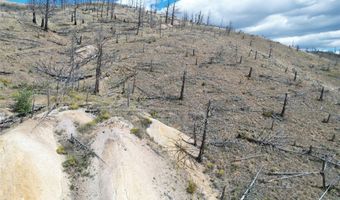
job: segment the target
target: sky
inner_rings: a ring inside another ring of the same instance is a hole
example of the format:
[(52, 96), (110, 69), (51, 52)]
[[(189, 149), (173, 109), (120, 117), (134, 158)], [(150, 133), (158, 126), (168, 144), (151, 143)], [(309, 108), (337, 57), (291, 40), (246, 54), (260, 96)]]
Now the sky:
[[(187, 11), (189, 13), (197, 13), (201, 11), (206, 14), (211, 13), (211, 21), (220, 26), (222, 19), (225, 26), (232, 20), (233, 27), (248, 33), (260, 35), (282, 43), (288, 45), (299, 45), (302, 49), (313, 48), (328, 50), (332, 50), (335, 48), (340, 48), (340, 0), (178, 0), (177, 5), (179, 12)], [(160, 8), (166, 4), (167, 0), (158, 0)], [(147, 5), (153, 4), (156, 0), (145, 0)], [(175, 0), (169, 0), (172, 2)]]

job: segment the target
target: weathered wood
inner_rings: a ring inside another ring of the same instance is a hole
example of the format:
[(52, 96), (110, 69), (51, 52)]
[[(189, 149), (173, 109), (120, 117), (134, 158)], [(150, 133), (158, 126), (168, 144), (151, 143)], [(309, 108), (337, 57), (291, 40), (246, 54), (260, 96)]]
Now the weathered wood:
[(250, 191), (251, 189), (254, 185), (257, 179), (263, 168), (262, 166), (258, 171), (256, 175), (250, 184), (247, 188), (246, 190), (240, 199), (240, 200), (244, 200)]

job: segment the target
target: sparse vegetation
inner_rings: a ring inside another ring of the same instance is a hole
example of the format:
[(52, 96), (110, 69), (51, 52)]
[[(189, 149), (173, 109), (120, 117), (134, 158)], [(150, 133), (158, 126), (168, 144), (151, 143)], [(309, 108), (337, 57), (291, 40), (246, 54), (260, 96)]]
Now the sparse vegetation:
[(187, 190), (186, 188), (187, 193), (192, 194), (194, 194), (196, 192), (197, 188), (197, 187), (196, 183), (191, 180), (189, 180), (188, 183)]
[(64, 146), (58, 146), (58, 148), (56, 150), (57, 153), (60, 154), (64, 155), (68, 153), (66, 152)]

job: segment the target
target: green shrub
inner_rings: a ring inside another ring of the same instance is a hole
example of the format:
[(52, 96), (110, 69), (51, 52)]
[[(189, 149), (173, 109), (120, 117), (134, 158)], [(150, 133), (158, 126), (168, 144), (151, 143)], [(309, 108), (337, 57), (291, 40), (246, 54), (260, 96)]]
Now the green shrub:
[(31, 111), (32, 107), (32, 98), (33, 94), (31, 90), (25, 89), (21, 89), (14, 97), (15, 102), (14, 107), (14, 111), (20, 114), (21, 115), (25, 115)]
[(68, 156), (68, 157), (62, 164), (62, 165), (64, 168), (68, 168), (77, 166), (78, 162), (76, 158), (74, 157), (76, 156)]
[(59, 146), (56, 150), (57, 153), (59, 154), (63, 154), (64, 155), (68, 153), (66, 152), (64, 146)]
[(225, 173), (226, 172), (222, 169), (221, 169), (216, 172), (216, 176), (219, 178), (222, 178)]
[(194, 183), (191, 179), (188, 183), (187, 190), (186, 188), (187, 193), (191, 194), (195, 193), (196, 189), (197, 191), (197, 187), (196, 183)]

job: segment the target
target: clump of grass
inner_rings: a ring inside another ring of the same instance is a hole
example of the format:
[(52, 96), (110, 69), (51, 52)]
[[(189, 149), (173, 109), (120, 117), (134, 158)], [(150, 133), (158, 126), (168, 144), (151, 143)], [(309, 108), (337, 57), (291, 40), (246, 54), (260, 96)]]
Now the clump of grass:
[(270, 110), (264, 110), (262, 114), (263, 116), (269, 118), (273, 116), (274, 115), (274, 111)]
[(71, 110), (75, 110), (79, 109), (79, 105), (77, 103), (73, 102), (69, 105), (69, 109)]
[(157, 112), (155, 111), (151, 111), (150, 114), (152, 118), (156, 118), (157, 116)]
[(18, 93), (14, 95), (15, 104), (14, 105), (14, 111), (20, 114), (21, 115), (25, 115), (29, 113), (31, 111), (32, 107), (32, 98), (33, 94), (32, 90), (27, 89), (23, 89), (18, 92)]
[(5, 87), (9, 86), (12, 82), (9, 80), (4, 78), (0, 78), (0, 83), (2, 83)]
[(81, 133), (86, 133), (92, 130), (93, 130), (94, 126), (95, 127), (97, 123), (94, 119), (93, 121), (87, 123), (79, 126), (77, 129), (78, 132)]
[(69, 156), (68, 156), (66, 160), (62, 163), (62, 166), (67, 169), (68, 168), (72, 167), (76, 167), (78, 164), (78, 162), (75, 156), (71, 155)]
[(58, 148), (56, 150), (57, 153), (63, 155), (67, 154), (66, 150), (65, 150), (64, 146), (58, 146)]
[(97, 122), (95, 123), (100, 123), (104, 121), (109, 119), (111, 117), (109, 112), (107, 111), (104, 111), (100, 112), (100, 114), (96, 117), (95, 121)]
[(210, 170), (214, 168), (214, 164), (210, 162), (208, 162), (206, 166), (208, 170), (209, 168)]
[(219, 178), (222, 178), (225, 173), (226, 172), (222, 169), (221, 169), (216, 172), (216, 176)]
[(69, 95), (72, 100), (78, 101), (82, 101), (84, 99), (82, 95), (79, 93), (75, 91), (70, 91), (68, 95)]
[(141, 124), (145, 127), (149, 127), (152, 123), (152, 120), (149, 118), (144, 118), (141, 120)]
[(195, 193), (196, 189), (197, 191), (197, 187), (196, 183), (195, 183), (191, 180), (190, 179), (188, 183), (187, 190), (186, 188), (187, 193), (191, 194)]
[(130, 131), (131, 134), (133, 134), (139, 138), (142, 139), (142, 131), (138, 128), (132, 128)]

